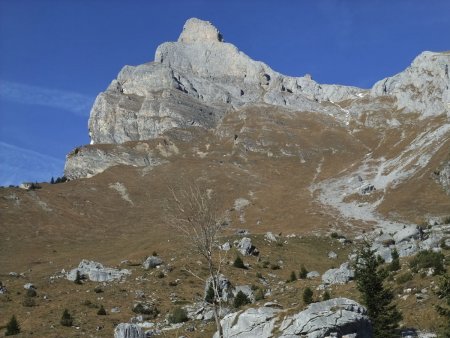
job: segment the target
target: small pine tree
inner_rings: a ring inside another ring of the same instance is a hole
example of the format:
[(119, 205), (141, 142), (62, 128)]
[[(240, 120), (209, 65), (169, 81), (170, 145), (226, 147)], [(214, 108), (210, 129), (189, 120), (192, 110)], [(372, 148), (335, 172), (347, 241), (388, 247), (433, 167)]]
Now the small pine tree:
[(311, 304), (313, 301), (313, 292), (311, 288), (307, 287), (304, 289), (303, 296), (303, 300), (306, 305)]
[(389, 266), (388, 269), (391, 271), (397, 271), (400, 269), (400, 265), (399, 256), (398, 252), (396, 248), (394, 248), (391, 253), (392, 261)]
[(237, 256), (233, 264), (233, 266), (237, 268), (246, 269), (246, 266), (245, 266), (243, 261), (241, 257), (239, 256)]
[(106, 311), (103, 306), (102, 304), (100, 308), (97, 312), (97, 315), (106, 315)]
[(295, 271), (292, 271), (290, 275), (289, 281), (292, 282), (296, 281), (297, 279), (297, 275), (296, 277)]
[(55, 184), (54, 178), (52, 176), (51, 179), (50, 184)]
[(435, 306), (437, 311), (439, 315), (446, 319), (446, 326), (442, 330), (441, 335), (446, 338), (450, 338), (450, 275), (447, 273), (440, 278), (438, 284), (438, 289), (435, 294), (444, 302)]
[(330, 292), (329, 294), (328, 290), (326, 290), (323, 295), (322, 297), (323, 301), (329, 300), (331, 297)]
[(20, 333), (20, 327), (16, 318), (14, 314), (9, 321), (6, 327), (6, 331), (5, 336), (7, 336), (16, 335)]
[(381, 263), (377, 258), (374, 250), (371, 249), (371, 244), (366, 242), (358, 252), (355, 267), (355, 279), (357, 284), (357, 288), (361, 293), (364, 305), (367, 307), (368, 315), (372, 322), (373, 330), (373, 334), (375, 338), (389, 338), (398, 337), (397, 329), (402, 318), (401, 314), (392, 302), (394, 298), (393, 292), (389, 289), (384, 287), (383, 283), (385, 278), (387, 277), (387, 273), (383, 270), (379, 269)]
[(73, 325), (73, 318), (70, 314), (67, 309), (65, 309), (61, 318), (60, 323), (60, 324), (64, 326), (69, 327)]
[(235, 308), (238, 308), (242, 306), (250, 303), (250, 301), (246, 294), (241, 291), (239, 291), (236, 295), (234, 299), (234, 303), (233, 304)]
[(302, 279), (306, 279), (307, 277), (308, 272), (304, 265), (302, 265), (299, 273), (299, 278)]
[(80, 270), (76, 270), (76, 276), (74, 282), (76, 284), (82, 284), (82, 283), (81, 279), (82, 281), (81, 275), (79, 271)]

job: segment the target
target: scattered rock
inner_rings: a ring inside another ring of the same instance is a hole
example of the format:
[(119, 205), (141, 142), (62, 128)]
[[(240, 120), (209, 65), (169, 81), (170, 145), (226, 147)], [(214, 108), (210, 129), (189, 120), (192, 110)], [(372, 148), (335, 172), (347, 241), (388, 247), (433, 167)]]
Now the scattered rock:
[(354, 272), (349, 266), (349, 262), (345, 262), (338, 268), (334, 269), (330, 269), (325, 272), (322, 276), (322, 281), (326, 284), (332, 285), (333, 284), (344, 284), (348, 282), (354, 278)]
[(226, 242), (220, 246), (220, 249), (224, 251), (229, 251), (231, 248), (231, 244), (228, 242)]
[(156, 256), (150, 256), (144, 261), (143, 265), (144, 269), (149, 270), (147, 269), (154, 268), (163, 264), (163, 260), (160, 257)]
[(308, 272), (306, 276), (308, 279), (312, 279), (320, 277), (320, 273), (317, 271), (312, 271)]
[(31, 289), (35, 290), (37, 288), (33, 285), (35, 284), (30, 283), (26, 283), (23, 287), (25, 288), (23, 289), (29, 290), (27, 289)]
[(337, 259), (338, 255), (333, 251), (330, 251), (328, 254), (328, 258), (331, 259)]
[(277, 242), (277, 237), (271, 232), (267, 232), (264, 236), (265, 240), (269, 241), (270, 242)]
[(239, 252), (243, 255), (254, 255), (256, 256), (260, 253), (252, 243), (251, 239), (247, 237), (245, 237), (241, 239), (236, 246)]
[(73, 269), (68, 273), (67, 272), (66, 278), (71, 281), (75, 281), (77, 277), (77, 270), (81, 278), (84, 279), (88, 278), (89, 280), (97, 282), (107, 282), (115, 280), (119, 280), (131, 274), (130, 270), (124, 269), (120, 270), (112, 268), (106, 268), (100, 263), (92, 261), (86, 260), (82, 260), (77, 268)]

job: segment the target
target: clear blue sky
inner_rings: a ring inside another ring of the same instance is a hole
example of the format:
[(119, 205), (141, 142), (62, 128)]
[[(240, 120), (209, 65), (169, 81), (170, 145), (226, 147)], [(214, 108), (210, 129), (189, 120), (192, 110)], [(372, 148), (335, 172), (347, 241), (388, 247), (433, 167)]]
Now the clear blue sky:
[(0, 0), (0, 185), (13, 184), (28, 180), (49, 180), (51, 176), (61, 176), (65, 155), (75, 146), (89, 143), (87, 127), (90, 107), (97, 94), (105, 88), (125, 64), (135, 65), (153, 60), (156, 47), (163, 42), (176, 40), (187, 18), (196, 17), (211, 21), (222, 33), (226, 41), (234, 44), (252, 58), (263, 61), (275, 70), (288, 75), (299, 76), (309, 73), (319, 83), (337, 83), (369, 88), (378, 80), (401, 71), (409, 65), (414, 57), (424, 50), (441, 51), (450, 49), (450, 1), (446, 0), (369, 0), (318, 0), (314, 1), (260, 0), (175, 0), (153, 1), (77, 0)]

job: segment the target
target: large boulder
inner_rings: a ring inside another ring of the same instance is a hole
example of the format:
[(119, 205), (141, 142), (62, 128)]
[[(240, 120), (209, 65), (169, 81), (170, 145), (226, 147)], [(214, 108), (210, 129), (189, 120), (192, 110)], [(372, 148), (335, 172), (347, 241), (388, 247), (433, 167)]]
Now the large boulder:
[(339, 268), (331, 269), (327, 270), (322, 276), (322, 281), (326, 284), (332, 285), (333, 284), (344, 284), (348, 282), (354, 278), (354, 272), (349, 266), (349, 262), (344, 262)]
[(247, 237), (243, 237), (237, 244), (236, 247), (241, 254), (245, 256), (246, 255), (257, 255), (260, 253), (252, 243), (251, 239)]
[(321, 338), (326, 336), (339, 337), (347, 335), (354, 337), (365, 338), (372, 337), (372, 327), (365, 308), (356, 302), (346, 298), (338, 298), (311, 304), (307, 308), (307, 309), (285, 319), (281, 324), (279, 329), (282, 333), (279, 337), (296, 337), (298, 336), (310, 338)]
[[(277, 337), (290, 338), (299, 337), (316, 338), (320, 338), (328, 336), (339, 337), (354, 337), (367, 338), (372, 337), (372, 327), (365, 308), (356, 302), (352, 300), (344, 298), (337, 298), (321, 302), (311, 304), (304, 310), (292, 315), (283, 316), (287, 313), (277, 308), (265, 307), (248, 309), (242, 312), (236, 312), (225, 316), (221, 322), (224, 332), (224, 337), (243, 338), (254, 338), (252, 337), (265, 338), (274, 337), (274, 332), (278, 332)], [(219, 338), (218, 332), (216, 332), (213, 338)]]
[[(218, 292), (222, 300), (226, 302), (232, 298), (233, 298), (233, 288), (231, 283), (227, 277), (226, 278), (223, 274), (219, 274), (216, 279), (218, 288)], [(208, 290), (213, 281), (212, 277), (209, 277), (205, 283), (204, 298), (205, 299), (207, 298)]]
[(123, 323), (121, 323), (115, 328), (114, 333), (114, 338), (145, 338), (145, 336), (144, 332), (141, 327), (135, 324)]
[(77, 277), (77, 272), (81, 279), (88, 279), (95, 282), (107, 282), (115, 280), (119, 280), (131, 274), (130, 270), (124, 269), (121, 270), (112, 268), (105, 267), (100, 263), (92, 261), (86, 260), (82, 260), (77, 268), (73, 269), (67, 273), (66, 278), (71, 281), (75, 281)]

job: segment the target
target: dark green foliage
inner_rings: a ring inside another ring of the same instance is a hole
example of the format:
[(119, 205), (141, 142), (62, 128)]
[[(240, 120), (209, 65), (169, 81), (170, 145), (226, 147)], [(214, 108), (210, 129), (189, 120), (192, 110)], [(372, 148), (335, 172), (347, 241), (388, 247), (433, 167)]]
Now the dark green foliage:
[(292, 271), (290, 275), (289, 281), (292, 282), (296, 281), (297, 279), (297, 275), (296, 277), (295, 271)]
[(279, 265), (274, 263), (275, 264), (271, 264), (270, 267), (272, 270), (279, 270), (280, 268), (280, 266)]
[(82, 278), (80, 273), (78, 269), (76, 272), (76, 277), (74, 281), (75, 284), (82, 284)]
[(300, 279), (306, 279), (307, 277), (308, 271), (303, 264), (300, 269), (299, 276)]
[(366, 242), (358, 252), (355, 267), (355, 278), (358, 290), (361, 292), (363, 302), (367, 309), (368, 315), (372, 322), (374, 338), (383, 338), (398, 337), (397, 329), (402, 318), (401, 314), (392, 302), (394, 298), (393, 292), (389, 289), (384, 287), (383, 283), (388, 274), (384, 270), (380, 271), (379, 267), (381, 263), (375, 255), (375, 251), (371, 249), (370, 243)]
[(303, 292), (303, 300), (306, 305), (311, 304), (313, 301), (313, 292), (311, 288), (307, 287), (306, 287)]
[(250, 301), (246, 294), (241, 291), (239, 291), (236, 295), (234, 299), (234, 303), (233, 304), (235, 308), (238, 308), (242, 306), (250, 303)]
[(392, 261), (388, 267), (388, 270), (391, 271), (398, 271), (400, 268), (400, 263), (398, 251), (394, 248), (391, 253)]
[(323, 301), (329, 300), (331, 297), (330, 293), (326, 290), (323, 295), (322, 298)]
[(54, 184), (55, 182), (53, 177), (51, 177), (51, 179), (50, 184)]
[(432, 268), (434, 270), (433, 275), (439, 275), (445, 273), (445, 268), (443, 264), (444, 256), (441, 252), (435, 252), (431, 250), (426, 250), (424, 251), (420, 251), (413, 259), (410, 263), (411, 269), (416, 272), (422, 269)]
[(16, 335), (20, 333), (20, 327), (16, 318), (15, 315), (13, 315), (7, 324), (5, 336), (7, 336)]
[(165, 274), (161, 271), (159, 272), (158, 273), (156, 276), (161, 279), (162, 278), (166, 277), (165, 276)]
[(158, 256), (157, 252), (155, 251), (153, 251), (152, 256), (156, 256), (154, 257)]
[(212, 283), (210, 283), (205, 296), (205, 301), (211, 304), (214, 302), (214, 291)]
[(103, 306), (102, 304), (100, 308), (97, 312), (97, 315), (106, 315), (106, 311)]
[(178, 323), (182, 323), (188, 321), (189, 319), (187, 315), (187, 313), (185, 309), (178, 307), (176, 307), (171, 314), (168, 319), (170, 323), (174, 324)]
[(239, 256), (237, 256), (233, 264), (233, 266), (237, 268), (246, 269), (246, 266), (245, 266), (243, 261), (241, 257)]
[(67, 309), (65, 309), (61, 318), (60, 323), (63, 326), (69, 327), (73, 325), (73, 318), (70, 314)]
[(438, 289), (435, 294), (445, 303), (441, 305), (440, 304), (436, 305), (436, 309), (439, 315), (445, 318), (447, 325), (442, 329), (441, 336), (446, 338), (450, 338), (450, 275), (447, 273), (440, 278), (438, 282)]
[(396, 280), (397, 284), (403, 284), (413, 279), (413, 275), (409, 272), (407, 272), (403, 274), (398, 276)]

